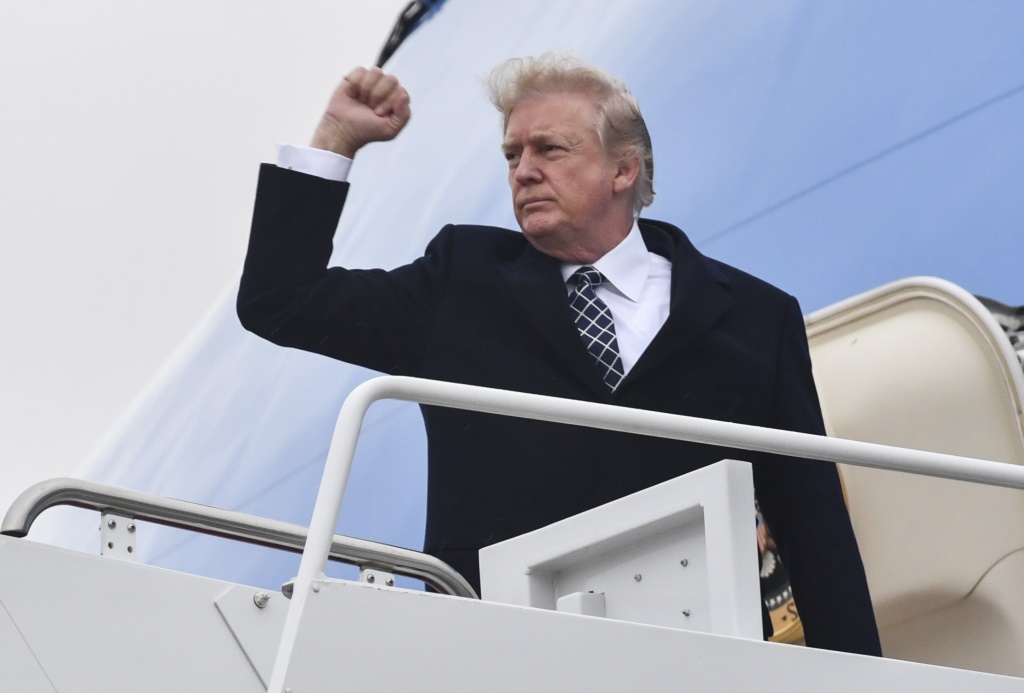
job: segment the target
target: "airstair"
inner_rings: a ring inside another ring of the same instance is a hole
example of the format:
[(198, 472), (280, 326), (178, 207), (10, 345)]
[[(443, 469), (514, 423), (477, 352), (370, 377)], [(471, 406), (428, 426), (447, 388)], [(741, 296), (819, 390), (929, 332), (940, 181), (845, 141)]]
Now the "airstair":
[[(5, 691), (265, 691), (300, 693), (368, 688), (431, 691), (587, 690), (592, 691), (1013, 691), (1024, 691), (1024, 606), (1017, 569), (1024, 564), (1021, 398), (1024, 378), (1013, 350), (980, 303), (949, 284), (923, 279), (879, 290), (808, 317), (808, 327), (817, 379), (832, 438), (454, 384), (395, 377), (375, 378), (354, 390), (341, 411), (309, 528), (78, 480), (45, 481), (22, 494), (4, 519), (0, 541), (0, 687)], [(746, 616), (757, 597), (755, 572), (742, 565), (754, 557), (749, 464), (727, 460), (484, 551), (482, 600), (451, 568), (427, 555), (334, 534), (359, 428), (367, 406), (380, 399), (396, 399), (776, 453), (840, 463), (882, 630), (885, 659), (765, 642)], [(136, 523), (143, 520), (303, 554), (296, 580), (274, 592), (135, 563)], [(65, 503), (100, 513), (101, 556), (38, 544), (25, 538), (38, 514)], [(324, 575), (328, 559), (359, 565), (359, 580), (340, 580)], [(959, 430), (946, 423), (919, 434), (920, 422), (938, 411), (966, 419)], [(420, 578), (439, 592), (427, 593), (395, 586), (396, 574)], [(943, 353), (932, 339), (913, 341), (927, 325), (938, 326)], [(941, 377), (926, 374), (935, 362), (943, 367)], [(896, 365), (884, 366), (895, 350), (902, 352)]]

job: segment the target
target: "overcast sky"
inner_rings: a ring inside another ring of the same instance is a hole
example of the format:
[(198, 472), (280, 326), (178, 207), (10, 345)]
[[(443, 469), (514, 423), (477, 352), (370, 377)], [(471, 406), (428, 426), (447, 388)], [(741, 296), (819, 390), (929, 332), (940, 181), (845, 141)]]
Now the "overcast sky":
[(3, 242), (0, 269), (0, 514), (21, 490), (40, 479), (71, 474), (238, 273), (243, 259), (258, 163), (272, 159), (275, 141), (306, 142), (334, 83), (354, 64), (372, 63), (406, 0), (318, 0), (300, 3), (187, 1), (170, 4), (108, 0), (100, 2), (6, 3), (0, 6), (0, 226)]

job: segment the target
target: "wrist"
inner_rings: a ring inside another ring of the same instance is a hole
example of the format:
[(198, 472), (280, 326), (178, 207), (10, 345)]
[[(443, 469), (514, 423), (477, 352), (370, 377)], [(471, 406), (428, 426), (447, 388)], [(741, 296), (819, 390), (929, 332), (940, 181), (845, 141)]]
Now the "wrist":
[(310, 146), (314, 148), (326, 150), (353, 159), (361, 145), (355, 143), (339, 122), (329, 115), (325, 114), (315, 130)]

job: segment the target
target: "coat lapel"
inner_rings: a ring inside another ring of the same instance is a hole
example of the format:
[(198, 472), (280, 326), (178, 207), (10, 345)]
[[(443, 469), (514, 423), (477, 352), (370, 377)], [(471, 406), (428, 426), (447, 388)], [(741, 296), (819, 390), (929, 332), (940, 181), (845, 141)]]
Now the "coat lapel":
[(696, 249), (682, 232), (673, 226), (657, 221), (641, 220), (640, 224), (644, 239), (650, 251), (665, 254), (664, 249), (670, 248), (672, 265), (672, 283), (669, 315), (666, 322), (624, 380), (620, 388), (654, 370), (671, 359), (709, 330), (733, 304), (733, 300), (723, 287), (725, 281)]
[(561, 276), (559, 262), (527, 245), (522, 253), (513, 259), (499, 266), (499, 271), (534, 328), (539, 332), (538, 338), (546, 342), (566, 365), (570, 373), (583, 382), (603, 400), (609, 400), (611, 393), (591, 363), (575, 326), (569, 305), (565, 286)]

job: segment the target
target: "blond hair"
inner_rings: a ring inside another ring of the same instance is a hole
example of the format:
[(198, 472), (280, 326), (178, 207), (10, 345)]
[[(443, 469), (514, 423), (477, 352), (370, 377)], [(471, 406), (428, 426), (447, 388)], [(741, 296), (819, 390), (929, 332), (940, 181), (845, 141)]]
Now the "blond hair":
[(573, 92), (589, 94), (593, 99), (597, 108), (596, 130), (599, 140), (607, 153), (619, 162), (635, 157), (639, 158), (641, 164), (634, 188), (634, 215), (652, 203), (655, 193), (653, 187), (654, 163), (650, 136), (636, 100), (621, 81), (571, 55), (546, 53), (540, 56), (509, 59), (494, 68), (486, 80), (491, 100), (502, 116), (502, 130), (506, 131), (511, 113), (515, 106), (528, 97), (558, 92)]

